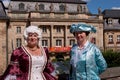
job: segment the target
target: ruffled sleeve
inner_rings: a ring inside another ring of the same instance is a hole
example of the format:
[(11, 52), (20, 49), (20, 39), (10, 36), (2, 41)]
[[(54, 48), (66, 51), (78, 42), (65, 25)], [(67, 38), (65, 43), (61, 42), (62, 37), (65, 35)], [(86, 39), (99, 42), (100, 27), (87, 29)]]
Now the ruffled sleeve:
[(18, 49), (17, 49), (13, 51), (11, 55), (11, 58), (10, 63), (6, 69), (3, 75), (1, 76), (0, 80), (3, 80), (9, 75), (19, 76), (21, 74), (19, 66), (19, 59), (20, 53)]

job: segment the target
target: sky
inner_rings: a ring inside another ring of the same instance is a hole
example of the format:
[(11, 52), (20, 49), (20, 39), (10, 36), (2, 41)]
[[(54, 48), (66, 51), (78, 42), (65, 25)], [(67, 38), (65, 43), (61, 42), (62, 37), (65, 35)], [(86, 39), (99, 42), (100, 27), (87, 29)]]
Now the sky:
[[(96, 14), (98, 13), (98, 8), (101, 8), (102, 12), (103, 11), (106, 9), (119, 9), (120, 11), (120, 0), (82, 0), (84, 1), (88, 2), (87, 3), (88, 8), (91, 13)], [(8, 5), (8, 1), (11, 1), (9, 0), (1, 0), (3, 1), (7, 4), (5, 5)]]
[(119, 9), (120, 11), (120, 0), (87, 0), (87, 4), (88, 8), (91, 13), (96, 14), (98, 13), (98, 8), (101, 8), (102, 12), (103, 11), (106, 9)]

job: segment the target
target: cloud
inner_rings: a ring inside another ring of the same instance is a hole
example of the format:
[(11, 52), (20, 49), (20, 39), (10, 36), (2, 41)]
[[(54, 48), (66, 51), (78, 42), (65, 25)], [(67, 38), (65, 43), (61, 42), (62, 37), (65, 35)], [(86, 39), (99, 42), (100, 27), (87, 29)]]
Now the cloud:
[(89, 2), (91, 0), (83, 0), (81, 1)]
[(112, 7), (112, 9), (119, 9), (120, 11), (120, 7)]

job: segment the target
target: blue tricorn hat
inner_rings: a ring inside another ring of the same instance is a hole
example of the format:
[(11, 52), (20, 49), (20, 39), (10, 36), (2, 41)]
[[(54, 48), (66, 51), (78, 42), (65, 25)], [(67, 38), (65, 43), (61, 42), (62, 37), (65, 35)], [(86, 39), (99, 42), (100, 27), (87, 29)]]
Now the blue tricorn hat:
[(94, 26), (83, 23), (79, 23), (77, 24), (72, 24), (70, 28), (70, 32), (73, 33), (83, 31), (92, 32), (96, 33), (96, 30)]

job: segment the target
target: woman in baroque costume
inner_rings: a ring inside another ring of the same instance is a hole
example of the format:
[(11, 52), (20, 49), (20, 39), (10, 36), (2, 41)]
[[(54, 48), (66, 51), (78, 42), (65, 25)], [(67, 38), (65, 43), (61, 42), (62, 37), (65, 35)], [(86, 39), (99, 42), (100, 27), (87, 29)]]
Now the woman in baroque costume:
[(71, 33), (73, 34), (77, 41), (77, 43), (72, 46), (70, 53), (71, 60), (70, 61), (70, 80), (100, 80), (100, 79), (99, 75), (106, 70), (107, 66), (107, 64), (101, 52), (97, 46), (89, 41), (88, 40), (88, 36), (90, 32), (94, 32), (95, 34), (96, 30), (94, 26), (83, 23), (79, 23), (77, 24), (72, 24), (70, 30)]
[(15, 49), (15, 51), (14, 49), (11, 56), (11, 60), (10, 63), (4, 73), (0, 78), (0, 80), (56, 80), (56, 78), (52, 75), (50, 74), (53, 72), (54, 68), (51, 63), (49, 59), (48, 50), (47, 48), (43, 48), (41, 45), (42, 32), (41, 29), (36, 26), (28, 26), (24, 31), (24, 36), (23, 34), (25, 41), (26, 45), (24, 45)]

